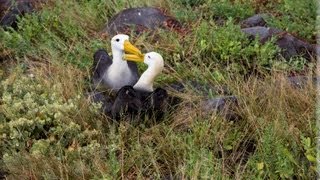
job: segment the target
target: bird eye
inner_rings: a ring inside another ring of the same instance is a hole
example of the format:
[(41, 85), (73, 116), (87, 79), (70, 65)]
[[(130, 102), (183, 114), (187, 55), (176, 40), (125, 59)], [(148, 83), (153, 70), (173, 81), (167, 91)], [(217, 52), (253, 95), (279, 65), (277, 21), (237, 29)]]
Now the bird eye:
[(117, 42), (121, 41), (119, 40), (121, 39), (116, 39)]
[(148, 56), (149, 59), (152, 57)]

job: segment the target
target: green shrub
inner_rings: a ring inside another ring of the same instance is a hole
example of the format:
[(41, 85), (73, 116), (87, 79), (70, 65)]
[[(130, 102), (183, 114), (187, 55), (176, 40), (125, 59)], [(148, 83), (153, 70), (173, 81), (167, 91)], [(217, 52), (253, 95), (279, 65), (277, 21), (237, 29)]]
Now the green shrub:
[(202, 4), (203, 2), (204, 4), (204, 0), (179, 0), (178, 3), (179, 1), (182, 5), (189, 6), (198, 6)]
[[(311, 148), (311, 144), (310, 139), (306, 138), (307, 139), (302, 138), (303, 144), (299, 145), (291, 136), (285, 137), (281, 136), (280, 134), (276, 134), (276, 132), (271, 125), (264, 129), (263, 135), (261, 138), (258, 149), (254, 156), (250, 160), (249, 165), (255, 172), (254, 176), (259, 176), (260, 178), (267, 177), (274, 179), (279, 179), (277, 178), (285, 179), (289, 178), (290, 179), (295, 177), (304, 179), (308, 177), (307, 174), (311, 175), (315, 173), (315, 168), (311, 169), (308, 168), (310, 165), (306, 158), (309, 157), (309, 161), (314, 163), (315, 155), (314, 150), (311, 150), (316, 147)], [(305, 149), (306, 153), (305, 152), (306, 157), (301, 156), (301, 149)], [(305, 146), (302, 148), (298, 146)]]
[(220, 19), (221, 18), (225, 19), (232, 18), (239, 20), (241, 20), (254, 14), (254, 10), (251, 4), (247, 1), (235, 1), (217, 0), (213, 0), (208, 4), (210, 8), (209, 10), (213, 13), (213, 17), (216, 19)]
[(234, 20), (229, 19), (224, 26), (212, 26), (205, 22), (201, 23), (197, 31), (197, 35), (199, 51), (201, 56), (201, 61), (210, 64), (214, 63), (219, 66), (225, 68), (230, 72), (239, 72), (246, 73), (251, 71), (254, 69), (263, 70), (261, 71), (269, 70), (275, 65), (277, 61), (281, 61), (277, 57), (279, 52), (279, 48), (272, 42), (274, 41), (269, 41), (265, 44), (261, 44), (257, 37), (254, 41), (250, 41), (245, 34), (241, 32), (240, 26), (234, 24)]
[[(48, 155), (52, 154), (59, 155), (61, 149), (64, 155), (71, 148), (75, 151), (87, 151), (91, 148), (95, 149), (99, 147), (96, 141), (93, 141), (99, 134), (97, 130), (85, 128), (82, 123), (76, 121), (75, 119), (78, 115), (78, 110), (81, 106), (81, 101), (82, 96), (79, 94), (66, 100), (59, 92), (61, 84), (56, 84), (49, 89), (44, 86), (36, 79), (20, 74), (19, 76), (2, 81), (3, 92), (1, 96), (1, 116), (4, 117), (0, 119), (1, 149), (6, 156), (12, 156), (16, 153), (27, 151), (35, 155)], [(89, 107), (90, 112), (97, 113), (99, 107), (96, 104)]]
[(284, 0), (279, 4), (275, 8), (280, 15), (281, 16), (273, 16), (268, 19), (267, 20), (268, 25), (272, 27), (276, 27), (297, 35), (312, 41), (315, 43), (316, 30), (315, 26), (316, 24), (317, 0), (297, 0), (293, 1), (289, 0)]

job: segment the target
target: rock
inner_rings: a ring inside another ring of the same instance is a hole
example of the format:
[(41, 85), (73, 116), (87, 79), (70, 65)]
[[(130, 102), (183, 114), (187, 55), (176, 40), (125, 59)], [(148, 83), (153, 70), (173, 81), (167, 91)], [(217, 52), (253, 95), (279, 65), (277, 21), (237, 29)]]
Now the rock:
[(264, 17), (269, 16), (266, 14), (257, 14), (253, 16), (246, 19), (241, 22), (241, 27), (244, 28), (259, 26), (265, 26), (266, 24), (266, 20), (265, 22)]
[(309, 83), (312, 83), (313, 85), (317, 85), (318, 81), (317, 82), (317, 77), (300, 76), (292, 76), (287, 78), (288, 82), (294, 87), (297, 88), (303, 88), (307, 87)]
[(4, 179), (3, 180), (8, 178), (5, 177), (9, 174), (7, 172), (0, 170), (0, 180)]
[(7, 27), (11, 27), (15, 29), (17, 29), (17, 21), (19, 16), (23, 16), (26, 14), (31, 13), (38, 9), (43, 3), (48, 2), (48, 0), (0, 0), (0, 26)]
[(201, 103), (201, 108), (204, 112), (208, 113), (210, 112), (214, 112), (223, 116), (225, 119), (233, 121), (235, 120), (239, 120), (240, 118), (240, 116), (235, 112), (235, 108), (238, 107), (238, 100), (236, 96), (220, 96), (222, 97), (218, 97), (206, 100)]
[(266, 41), (271, 39), (272, 37), (277, 35), (283, 32), (284, 31), (274, 28), (272, 28), (260, 26), (255, 26), (257, 27), (253, 27), (245, 28), (241, 29), (243, 33), (247, 34), (249, 38), (253, 40), (257, 36), (259, 36), (259, 41), (262, 43), (266, 42)]
[(0, 154), (0, 165), (1, 163), (0, 168), (0, 180), (4, 180), (7, 179), (7, 175), (9, 175), (9, 173), (7, 169), (5, 168), (4, 163), (2, 157), (3, 157), (3, 153), (1, 151)]
[(289, 59), (295, 56), (303, 55), (303, 57), (310, 61), (315, 58), (317, 51), (319, 51), (319, 47), (317, 45), (311, 44), (285, 31), (280, 30), (275, 28), (256, 26), (257, 27), (243, 28), (242, 31), (243, 33), (247, 34), (250, 39), (254, 39), (257, 36), (259, 36), (259, 42), (264, 43), (274, 37), (276, 38), (275, 44), (280, 48), (282, 49), (281, 54), (285, 59)]
[(17, 0), (15, 4), (14, 1), (10, 0), (0, 0), (0, 16), (1, 20), (0, 21), (0, 25), (4, 27), (11, 27), (15, 29), (17, 29), (17, 17), (25, 15), (27, 13), (31, 13), (33, 10), (33, 1), (31, 0)]
[[(241, 118), (235, 113), (233, 108), (236, 107), (238, 102), (236, 97), (234, 96), (223, 96), (215, 98), (209, 99), (203, 100), (205, 101), (200, 102), (200, 110), (206, 114), (214, 112), (221, 115), (227, 119), (228, 120), (237, 120)], [(227, 86), (215, 86), (206, 84), (202, 84), (196, 81), (190, 80), (185, 80), (187, 81), (173, 83), (164, 88), (173, 90), (172, 89), (176, 91), (181, 93), (185, 92), (186, 88), (191, 88), (204, 96), (208, 97), (210, 95), (215, 94), (230, 95), (231, 93)], [(177, 103), (170, 103), (173, 104), (177, 105), (182, 102), (181, 101), (178, 97)], [(189, 105), (192, 106), (192, 104)]]
[(299, 38), (294, 36), (291, 34), (287, 32), (282, 32), (278, 37), (276, 41), (276, 44), (283, 50), (281, 54), (285, 59), (289, 59), (292, 57), (296, 56), (303, 55), (303, 57), (309, 60), (316, 59), (315, 54), (316, 56), (317, 50), (317, 45), (314, 45), (307, 42)]
[(130, 33), (134, 26), (135, 33), (139, 34), (146, 30), (154, 30), (158, 28), (165, 28), (174, 29), (179, 31), (182, 27), (180, 23), (174, 18), (165, 14), (161, 10), (157, 8), (147, 7), (143, 7), (139, 8), (132, 8), (126, 9), (120, 12), (110, 19), (110, 20), (106, 26), (102, 31), (108, 33), (108, 35), (112, 36), (119, 33)]
[(227, 86), (215, 86), (208, 84), (201, 84), (200, 82), (193, 80), (184, 80), (186, 81), (172, 83), (165, 87), (167, 89), (172, 89), (179, 92), (185, 92), (187, 86), (188, 87), (189, 87), (203, 95), (208, 96), (209, 96), (209, 93), (217, 94), (230, 95), (231, 93)]
[(172, 89), (176, 91), (181, 93), (184, 92), (185, 92), (185, 85), (183, 83), (179, 82), (175, 82), (175, 83), (170, 84), (165, 87), (165, 89)]

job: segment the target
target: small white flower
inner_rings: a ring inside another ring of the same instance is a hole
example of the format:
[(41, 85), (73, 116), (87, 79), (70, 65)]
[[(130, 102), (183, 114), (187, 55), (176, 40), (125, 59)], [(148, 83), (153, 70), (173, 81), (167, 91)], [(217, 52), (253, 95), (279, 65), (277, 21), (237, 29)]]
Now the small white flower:
[(58, 112), (54, 114), (54, 118), (56, 119), (60, 119), (62, 116), (63, 115), (59, 112)]

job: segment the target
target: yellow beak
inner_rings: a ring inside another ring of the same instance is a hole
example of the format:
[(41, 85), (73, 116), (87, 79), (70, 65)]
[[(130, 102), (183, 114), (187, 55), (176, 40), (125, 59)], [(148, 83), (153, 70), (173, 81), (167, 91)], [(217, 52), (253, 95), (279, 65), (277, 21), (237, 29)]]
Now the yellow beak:
[(143, 56), (143, 55), (140, 50), (133, 45), (127, 40), (125, 40), (124, 43), (124, 49), (125, 53), (131, 54), (139, 56)]
[(139, 62), (143, 62), (144, 60), (144, 55), (143, 54), (139, 55), (131, 54), (125, 54), (123, 58), (126, 60), (130, 61)]

